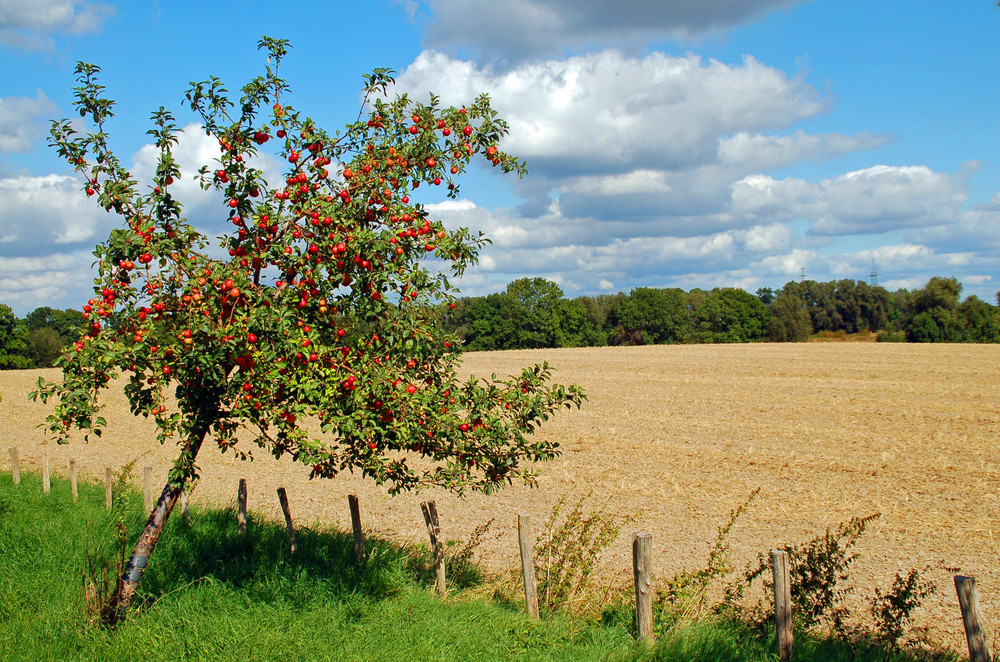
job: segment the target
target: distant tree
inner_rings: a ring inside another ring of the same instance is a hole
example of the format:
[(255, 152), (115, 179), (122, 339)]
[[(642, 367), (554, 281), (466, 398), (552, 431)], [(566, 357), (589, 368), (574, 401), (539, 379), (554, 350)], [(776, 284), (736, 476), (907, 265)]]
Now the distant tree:
[(62, 352), (66, 345), (64, 341), (54, 329), (47, 327), (28, 330), (26, 338), (26, 354), (32, 360), (34, 367), (45, 368), (52, 367), (56, 359)]
[(619, 333), (627, 344), (636, 343), (655, 344), (684, 342), (691, 334), (691, 315), (685, 293), (677, 288), (664, 289), (654, 288), (634, 288), (627, 298), (619, 302), (612, 314), (613, 319), (620, 328)]
[(869, 331), (876, 332), (886, 328), (890, 325), (889, 314), (890, 302), (890, 293), (885, 288), (878, 286), (870, 286), (863, 281), (858, 281), (859, 304), (864, 325)]
[(700, 288), (691, 288), (685, 295), (688, 311), (694, 316), (697, 312), (705, 303), (709, 293), (705, 290)]
[(584, 346), (603, 346), (609, 343), (609, 315), (613, 306), (619, 301), (626, 297), (622, 292), (614, 295), (601, 294), (595, 297), (587, 296), (576, 297), (573, 302), (580, 305), (584, 310), (586, 318), (586, 325), (581, 334)]
[(473, 298), (466, 301), (464, 313), (466, 327), (466, 349), (473, 351), (487, 351), (514, 348), (517, 334), (513, 321), (505, 312), (505, 298), (503, 294), (494, 293), (483, 297)]
[(913, 293), (904, 288), (894, 291), (889, 295), (887, 315), (889, 322), (896, 331), (903, 331), (908, 325), (908, 320), (913, 316)]
[(482, 351), (547, 347), (599, 346), (607, 343), (607, 336), (603, 328), (609, 305), (603, 298), (584, 297), (571, 301), (566, 299), (557, 284), (540, 278), (523, 278), (509, 284), (505, 291), (481, 297), (462, 298), (450, 309), (439, 308), (442, 328), (459, 336), (470, 351)]
[(836, 331), (843, 327), (843, 322), (838, 309), (835, 293), (835, 283), (831, 282), (823, 283), (811, 280), (803, 281), (789, 281), (782, 289), (782, 293), (799, 297), (805, 304), (811, 320), (811, 325), (815, 332), (824, 331)]
[(565, 300), (561, 289), (556, 283), (538, 277), (534, 278), (521, 278), (510, 283), (506, 289), (503, 304), (503, 314), (513, 322), (515, 331), (514, 346), (522, 348), (534, 348), (567, 346), (567, 340), (562, 317), (565, 312)]
[(762, 288), (757, 288), (756, 295), (765, 306), (770, 306), (775, 299), (777, 294), (771, 287), (764, 287)]
[(703, 342), (722, 343), (753, 342), (763, 339), (765, 330), (771, 314), (759, 298), (741, 289), (733, 288), (718, 288), (711, 291), (706, 298), (704, 304), (695, 312), (696, 338)]
[(1000, 310), (972, 295), (956, 307), (956, 312), (959, 322), (965, 331), (966, 337), (969, 342), (984, 343), (996, 343), (1000, 341)]
[(25, 317), (25, 322), (29, 330), (33, 331), (39, 329), (48, 328), (54, 330), (62, 340), (64, 345), (76, 340), (85, 332), (85, 319), (80, 311), (71, 309), (61, 310), (48, 307), (38, 307)]
[(925, 287), (913, 293), (913, 314), (907, 325), (907, 339), (913, 342), (963, 342), (969, 337), (956, 311), (961, 294), (962, 286), (957, 279), (934, 276), (930, 279)]
[(968, 337), (956, 312), (942, 307), (935, 307), (916, 314), (910, 321), (907, 330), (907, 339), (912, 342), (965, 342)]
[(30, 358), (26, 357), (27, 345), (26, 340), (27, 330), (22, 321), (17, 318), (10, 307), (4, 304), (0, 304), (0, 369), (24, 369), (32, 367)]
[(806, 309), (805, 302), (797, 296), (781, 293), (769, 306), (771, 317), (767, 324), (766, 339), (775, 342), (803, 342), (807, 340), (812, 332), (811, 319)]
[(944, 342), (944, 334), (933, 315), (927, 312), (923, 312), (916, 315), (909, 321), (906, 329), (907, 339), (911, 342)]
[(955, 310), (959, 302), (962, 290), (962, 285), (955, 277), (948, 278), (933, 276), (923, 288), (914, 292), (913, 297), (913, 305), (914, 315), (936, 308), (943, 308), (947, 310)]

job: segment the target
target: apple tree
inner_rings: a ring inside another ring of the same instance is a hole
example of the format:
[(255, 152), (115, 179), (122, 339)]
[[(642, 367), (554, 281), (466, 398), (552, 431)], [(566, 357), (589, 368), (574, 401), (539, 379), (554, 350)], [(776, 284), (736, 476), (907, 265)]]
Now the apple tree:
[[(269, 55), (265, 73), (246, 84), (234, 99), (218, 78), (192, 84), (185, 101), (220, 148), (218, 159), (195, 173), (181, 172), (172, 152), (179, 139), (174, 116), (162, 107), (152, 114), (150, 134), (160, 156), (151, 182), (141, 186), (109, 147), (108, 125), (114, 105), (98, 82), (99, 67), (78, 62), (75, 107), (90, 127), (82, 131), (70, 120), (53, 121), (50, 143), (84, 178), (83, 191), (123, 221), (96, 249), (95, 296), (85, 304), (86, 333), (61, 356), (62, 383), (40, 383), (35, 397), (56, 399), (48, 428), (62, 442), (74, 428), (98, 436), (104, 426), (97, 394), (121, 377), (133, 415), (155, 419), (159, 443), (176, 443), (180, 453), (119, 580), (106, 616), (113, 624), (129, 604), (176, 499), (197, 475), (197, 455), (205, 444), (248, 457), (255, 445), (278, 457), (287, 455), (311, 468), (311, 477), (333, 478), (343, 471), (358, 472), (395, 493), (425, 487), (491, 492), (515, 481), (533, 482), (533, 464), (558, 455), (557, 443), (530, 435), (554, 411), (582, 404), (582, 390), (551, 383), (548, 364), (536, 365), (506, 379), (458, 378), (459, 343), (434, 323), (433, 308), (455, 297), (454, 279), (473, 263), (486, 239), (463, 228), (446, 228), (417, 198), (420, 187), (458, 196), (458, 178), (477, 157), (508, 173), (525, 174), (524, 165), (498, 148), (508, 129), (484, 94), (463, 107), (443, 107), (433, 94), (426, 103), (390, 93), (391, 71), (378, 69), (366, 77), (360, 115), (342, 130), (330, 133), (288, 102), (288, 86), (276, 73), (288, 50), (287, 41), (263, 37), (258, 46)], [(171, 191), (175, 181), (192, 176), (221, 195), (228, 230), (217, 247), (187, 219)], [(267, 182), (259, 166), (266, 153), (286, 164), (282, 181)]]

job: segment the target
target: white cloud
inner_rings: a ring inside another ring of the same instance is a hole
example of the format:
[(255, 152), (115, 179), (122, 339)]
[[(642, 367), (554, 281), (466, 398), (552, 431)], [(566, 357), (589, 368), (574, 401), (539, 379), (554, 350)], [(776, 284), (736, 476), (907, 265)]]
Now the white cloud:
[(435, 214), (439, 213), (460, 212), (466, 212), (476, 209), (475, 203), (470, 200), (465, 199), (457, 200), (448, 200), (439, 202), (425, 205), (426, 210), (430, 213)]
[[(719, 231), (777, 221), (758, 202), (740, 207), (740, 191), (731, 214), (732, 185), (743, 178), (807, 160), (819, 161), (881, 146), (888, 138), (868, 133), (809, 135), (800, 130), (786, 135), (767, 135), (765, 131), (782, 131), (827, 109), (830, 103), (806, 82), (748, 57), (734, 65), (692, 56), (676, 57), (654, 52), (641, 58), (607, 50), (575, 57), (531, 63), (502, 72), (434, 52), (423, 52), (399, 77), (398, 89), (420, 99), (433, 89), (446, 104), (461, 104), (485, 89), (511, 129), (503, 148), (527, 161), (530, 176), (514, 188), (526, 200), (517, 211), (530, 218), (551, 216), (554, 191), (563, 217), (619, 223), (611, 232), (632, 236), (645, 232), (678, 235)], [(533, 223), (530, 236), (541, 242), (560, 234), (543, 221), (540, 228)], [(506, 243), (524, 236), (513, 228), (499, 228)], [(578, 236), (592, 233), (576, 224), (573, 232)]]
[(92, 296), (92, 276), (90, 267), (93, 257), (89, 252), (73, 253), (58, 253), (36, 257), (0, 257), (0, 301), (11, 306), (17, 315), (22, 316), (38, 307), (47, 306), (59, 308), (78, 307)]
[(756, 225), (746, 230), (738, 231), (734, 233), (749, 252), (773, 252), (787, 248), (792, 240), (792, 232), (787, 226), (775, 223), (767, 226)]
[(834, 234), (880, 232), (890, 229), (950, 224), (957, 220), (966, 199), (963, 182), (947, 174), (935, 172), (925, 166), (874, 166), (863, 170), (852, 172), (822, 183), (826, 199), (826, 209), (811, 229), (819, 234)]
[(586, 195), (609, 196), (625, 196), (639, 194), (667, 194), (672, 193), (673, 189), (669, 183), (667, 173), (660, 171), (640, 169), (626, 173), (603, 176), (588, 176), (577, 178), (566, 185), (560, 187), (560, 194), (574, 194), (581, 193)]
[(815, 252), (796, 248), (790, 252), (768, 256), (756, 262), (751, 263), (747, 271), (754, 274), (759, 278), (767, 279), (771, 277), (777, 277), (786, 281), (798, 278), (806, 267), (815, 263), (818, 257)]
[(504, 2), (481, 2), (473, 0), (427, 0), (432, 18), (428, 21), (425, 44), (440, 50), (471, 49), (487, 59), (516, 61), (560, 53), (567, 49), (597, 43), (614, 43), (636, 47), (651, 40), (699, 35), (714, 30), (725, 29), (760, 17), (771, 10), (796, 4), (797, 0), (702, 0), (695, 2), (684, 0), (637, 0), (627, 3), (615, 3), (604, 0), (508, 0)]
[(54, 44), (49, 35), (55, 33), (83, 34), (98, 31), (106, 19), (116, 13), (114, 7), (106, 4), (83, 2), (76, 0), (34, 0), (30, 3), (19, 0), (0, 0), (0, 42), (13, 47), (31, 50), (50, 50)]
[(858, 151), (877, 148), (889, 141), (887, 136), (864, 133), (853, 136), (838, 134), (808, 135), (800, 130), (786, 136), (767, 136), (743, 132), (719, 139), (719, 159), (721, 163), (751, 172), (759, 172), (787, 166), (806, 160), (819, 161)]
[(56, 107), (40, 89), (34, 99), (23, 97), (6, 97), (0, 98), (0, 152), (23, 152), (31, 150), (42, 131), (37, 118), (49, 116), (56, 111)]
[(925, 166), (891, 166), (879, 165), (824, 180), (815, 184), (799, 179), (776, 180), (766, 175), (749, 176), (732, 185), (732, 210), (735, 216), (749, 219), (785, 221), (795, 219), (804, 219), (810, 222), (813, 234), (836, 235), (881, 233), (901, 229), (953, 224), (959, 220), (966, 198), (962, 177), (936, 172)]
[(696, 55), (675, 58), (656, 51), (642, 58), (628, 57), (612, 49), (561, 60), (550, 60), (500, 73), (435, 52), (425, 51), (399, 76), (397, 88), (421, 99), (432, 89), (446, 104), (464, 103), (482, 91), (489, 92), (496, 108), (510, 126), (510, 134), (504, 143), (505, 149), (527, 160), (530, 170), (544, 174), (626, 172), (644, 168), (673, 169), (718, 161), (719, 136), (780, 128), (822, 112), (828, 104), (810, 85), (748, 57), (736, 65), (711, 60), (706, 62)]
[(914, 241), (936, 246), (943, 249), (960, 251), (973, 250), (990, 253), (1000, 262), (1000, 193), (997, 193), (989, 202), (977, 205), (962, 213), (956, 224), (946, 226), (925, 228), (912, 233)]
[(20, 176), (0, 179), (0, 257), (19, 255), (37, 255), (51, 252), (51, 244), (93, 244), (105, 236), (115, 221), (114, 217), (100, 209), (93, 199), (88, 199), (82, 192), (82, 181), (74, 177), (58, 175), (47, 175), (40, 177)]

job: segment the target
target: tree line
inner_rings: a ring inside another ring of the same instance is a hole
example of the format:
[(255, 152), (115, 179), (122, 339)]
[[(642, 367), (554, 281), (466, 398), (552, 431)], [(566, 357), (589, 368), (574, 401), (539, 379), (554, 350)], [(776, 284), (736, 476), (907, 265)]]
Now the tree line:
[(68, 344), (79, 339), (83, 333), (85, 320), (81, 311), (70, 309), (62, 310), (45, 307), (37, 308), (23, 318), (17, 318), (10, 306), (0, 303), (0, 369), (22, 369), (50, 367)]
[[(846, 279), (824, 282), (808, 280), (787, 282), (781, 289), (761, 288), (753, 295), (739, 288), (692, 289), (639, 287), (625, 293), (567, 298), (556, 283), (540, 278), (523, 278), (511, 282), (503, 292), (463, 298), (438, 310), (438, 323), (443, 329), (457, 333), (470, 351), (559, 347), (688, 343), (801, 342), (820, 332), (876, 332), (880, 341), (1000, 343), (1000, 308), (973, 295), (961, 300), (962, 285), (957, 279), (934, 276), (922, 289), (892, 291), (860, 281)], [(18, 319), (10, 307), (0, 303), (0, 369), (50, 368), (65, 346), (81, 337), (84, 320), (80, 311), (41, 307)]]
[(467, 349), (474, 351), (531, 348), (682, 343), (800, 342), (821, 331), (852, 334), (863, 331), (876, 333), (880, 341), (1000, 343), (1000, 309), (972, 295), (961, 301), (962, 286), (957, 279), (934, 276), (921, 290), (890, 290), (851, 279), (823, 282), (808, 280), (787, 282), (781, 289), (761, 288), (753, 295), (739, 288), (692, 289), (639, 287), (629, 292), (567, 299), (557, 284), (541, 278), (521, 278), (509, 284), (505, 291), (480, 297), (467, 297), (440, 311), (440, 325), (464, 339)]

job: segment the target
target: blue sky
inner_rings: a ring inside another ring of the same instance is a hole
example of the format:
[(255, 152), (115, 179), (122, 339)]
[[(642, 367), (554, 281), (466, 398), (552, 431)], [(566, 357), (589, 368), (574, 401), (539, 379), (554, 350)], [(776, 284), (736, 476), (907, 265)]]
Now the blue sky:
[[(188, 82), (217, 75), (235, 90), (263, 66), (255, 47), (260, 34), (291, 39), (293, 49), (282, 68), (293, 89), (293, 103), (331, 129), (357, 116), (361, 74), (381, 66), (399, 71), (397, 90), (423, 97), (431, 90), (458, 104), (485, 90), (513, 129), (504, 146), (528, 161), (528, 177), (519, 182), (482, 170), (463, 186), (463, 200), (435, 206), (445, 223), (482, 229), (495, 240), (460, 284), (467, 295), (496, 291), (520, 276), (541, 276), (558, 282), (568, 296), (626, 291), (637, 286), (778, 288), (790, 279), (867, 279), (874, 259), (884, 286), (918, 288), (932, 275), (958, 276), (968, 293), (993, 302), (1000, 287), (1000, 51), (995, 46), (1000, 10), (993, 2), (794, 0), (636, 0), (625, 6), (603, 0), (409, 0), (356, 3), (101, 2), (0, 0), (0, 254), (0, 300), (22, 315), (38, 306), (77, 307), (89, 297), (91, 250), (115, 223), (92, 202), (46, 144), (48, 120), (71, 114), (73, 67), (77, 59), (99, 64), (109, 96), (118, 102), (111, 143), (140, 175), (149, 165), (145, 150), (148, 114), (161, 105), (174, 109), (182, 126), (194, 122), (181, 104)], [(189, 183), (188, 217), (208, 232), (221, 228), (227, 210)], [(182, 165), (211, 157), (211, 149), (193, 125), (178, 147)]]

